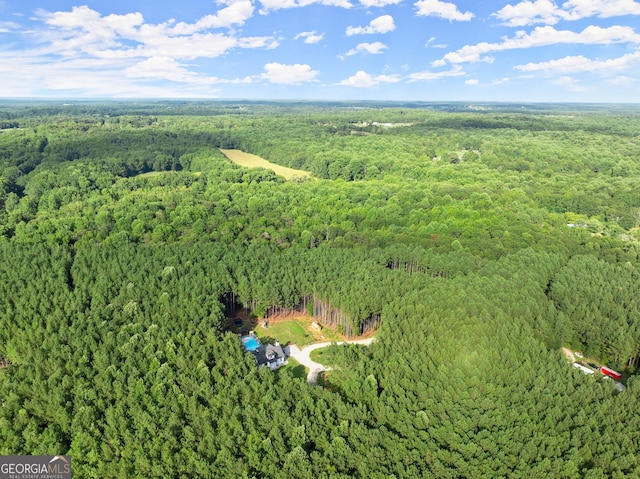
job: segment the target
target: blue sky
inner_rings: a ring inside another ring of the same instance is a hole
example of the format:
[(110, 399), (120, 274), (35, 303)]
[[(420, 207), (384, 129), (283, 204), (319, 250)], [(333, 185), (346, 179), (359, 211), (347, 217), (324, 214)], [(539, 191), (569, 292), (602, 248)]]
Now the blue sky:
[(89, 98), (166, 98), (384, 100), (430, 101), (535, 101), (620, 102), (640, 103), (640, 0), (526, 0), (522, 1), (366, 0), (107, 0), (76, 2), (64, 0), (0, 0), (0, 97)]

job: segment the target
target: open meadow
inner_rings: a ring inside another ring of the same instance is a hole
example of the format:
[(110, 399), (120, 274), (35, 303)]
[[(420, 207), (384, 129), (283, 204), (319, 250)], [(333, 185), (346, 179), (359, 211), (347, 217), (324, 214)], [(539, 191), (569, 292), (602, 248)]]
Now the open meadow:
[(291, 180), (295, 178), (306, 178), (311, 176), (309, 172), (304, 171), (291, 168), (272, 163), (264, 159), (257, 155), (251, 154), (240, 150), (230, 149), (220, 149), (221, 152), (234, 163), (245, 168), (263, 168), (272, 170), (278, 175), (283, 177), (288, 180)]

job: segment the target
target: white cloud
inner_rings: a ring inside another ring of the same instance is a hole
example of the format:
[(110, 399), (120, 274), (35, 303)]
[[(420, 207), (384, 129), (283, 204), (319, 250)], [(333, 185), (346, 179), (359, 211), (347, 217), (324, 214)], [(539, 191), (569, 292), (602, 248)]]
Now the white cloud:
[(637, 64), (640, 64), (640, 51), (634, 53), (626, 54), (621, 57), (607, 60), (592, 60), (581, 55), (577, 56), (568, 56), (560, 59), (543, 62), (520, 65), (515, 66), (515, 69), (526, 72), (537, 72), (567, 74), (586, 72), (595, 73), (609, 76), (624, 71)]
[(492, 61), (491, 57), (485, 55), (489, 53), (517, 49), (522, 49), (559, 44), (575, 44), (606, 45), (620, 43), (640, 43), (640, 34), (635, 33), (631, 27), (623, 26), (599, 27), (594, 25), (586, 27), (583, 31), (578, 33), (566, 30), (557, 30), (552, 26), (537, 27), (529, 34), (521, 31), (511, 38), (504, 38), (502, 43), (490, 43), (484, 42), (473, 45), (467, 45), (456, 51), (448, 53), (441, 59), (433, 63), (434, 66), (441, 66), (447, 63), (459, 63), (485, 61)]
[(414, 5), (417, 9), (416, 15), (421, 16), (436, 16), (451, 21), (470, 21), (475, 15), (469, 11), (462, 13), (454, 3), (445, 2), (438, 0), (418, 0)]
[(504, 22), (503, 23), (509, 26), (522, 26), (540, 23), (551, 25), (557, 23), (559, 10), (555, 3), (549, 0), (526, 0), (514, 5), (508, 4), (493, 15)]
[(432, 71), (426, 71), (414, 73), (409, 75), (410, 80), (411, 82), (420, 81), (429, 81), (436, 80), (448, 77), (464, 76), (466, 74), (459, 65), (455, 65), (454, 67), (449, 70), (439, 71), (436, 72)]
[(263, 7), (260, 11), (261, 14), (267, 14), (269, 11), (273, 11), (283, 9), (296, 8), (303, 7), (315, 4), (345, 8), (350, 8), (354, 6), (348, 0), (259, 0)]
[(472, 86), (478, 85), (479, 84), (479, 80), (475, 79), (470, 79), (465, 81), (465, 84)]
[[(159, 82), (155, 79), (154, 84), (149, 84), (149, 79), (142, 76), (143, 67), (138, 72), (139, 77), (126, 76), (121, 60), (87, 59), (69, 59), (63, 62), (51, 62), (44, 58), (26, 52), (21, 58), (12, 57), (8, 52), (0, 53), (0, 75), (3, 93), (10, 96), (34, 96), (34, 88), (37, 88), (38, 96), (73, 96), (130, 98), (181, 97), (187, 98), (200, 97), (218, 97), (219, 91), (211, 86), (214, 81), (193, 81), (183, 82), (178, 89), (175, 83)], [(170, 66), (165, 66), (166, 73), (170, 70)], [(151, 71), (151, 65), (146, 65), (147, 70)], [(156, 67), (161, 70), (160, 64)]]
[(346, 30), (346, 35), (349, 36), (360, 34), (381, 34), (390, 32), (395, 30), (395, 26), (393, 17), (389, 15), (384, 15), (374, 19), (365, 27), (361, 27), (348, 26)]
[(93, 10), (86, 6), (74, 7), (70, 12), (60, 12), (50, 13), (41, 11), (40, 14), (45, 22), (51, 26), (58, 27), (64, 31), (82, 30), (86, 32), (91, 33), (98, 38), (114, 38), (118, 35), (127, 36), (131, 36), (137, 34), (137, 29), (143, 22), (143, 16), (139, 13), (131, 13), (123, 15), (117, 15), (113, 14), (102, 17), (98, 12)]
[(425, 43), (425, 47), (432, 48), (445, 48), (448, 46), (445, 44), (437, 44), (433, 43), (436, 39), (436, 37), (432, 37)]
[(568, 19), (574, 20), (594, 16), (601, 18), (609, 18), (617, 16), (634, 15), (640, 15), (640, 3), (633, 0), (570, 0), (561, 5), (568, 13)]
[(238, 45), (238, 39), (222, 34), (199, 34), (187, 36), (157, 37), (152, 40), (148, 39), (143, 47), (138, 49), (142, 56), (149, 57), (153, 57), (166, 55), (170, 53), (172, 57), (184, 59), (205, 58), (212, 58), (219, 57)]
[(315, 80), (319, 72), (312, 69), (310, 65), (304, 64), (282, 64), (273, 62), (265, 65), (265, 73), (261, 74), (261, 78), (267, 80), (272, 83), (294, 85), (302, 83), (310, 82)]
[(126, 69), (125, 75), (130, 78), (162, 79), (177, 82), (195, 83), (204, 84), (212, 84), (221, 83), (219, 78), (202, 76), (190, 71), (183, 65), (172, 58), (164, 57), (152, 57), (136, 64)]
[(207, 15), (200, 19), (195, 24), (180, 23), (176, 24), (173, 28), (173, 34), (189, 34), (213, 28), (230, 27), (234, 25), (243, 25), (247, 20), (253, 16), (254, 8), (251, 0), (234, 0), (226, 7), (221, 9), (214, 15)]
[(632, 77), (622, 75), (615, 77), (608, 80), (608, 83), (613, 85), (620, 86), (626, 86), (631, 85), (636, 82), (638, 81), (638, 80)]
[(360, 43), (354, 48), (345, 53), (346, 56), (352, 56), (358, 53), (364, 52), (372, 54), (381, 54), (384, 49), (388, 48), (386, 45), (380, 42), (376, 42), (372, 43)]
[(198, 66), (187, 61), (199, 58), (216, 58), (240, 49), (272, 49), (278, 47), (278, 39), (267, 36), (245, 37), (234, 31), (224, 32), (210, 30), (240, 24), (252, 14), (253, 8), (249, 0), (230, 0), (214, 15), (206, 16), (192, 24), (178, 23), (172, 20), (159, 24), (146, 23), (140, 13), (103, 15), (86, 6), (52, 13), (41, 10), (30, 20), (43, 22), (44, 28), (21, 29), (21, 34), (31, 45), (17, 50), (14, 45), (6, 45), (0, 52), (0, 75), (3, 93), (12, 97), (26, 94), (25, 84), (33, 92), (43, 95), (138, 97), (163, 96), (190, 96), (215, 97), (218, 91), (211, 86), (220, 83), (245, 83), (261, 80), (261, 75), (236, 79), (222, 79), (199, 72)]
[(324, 33), (320, 34), (317, 34), (315, 30), (310, 32), (302, 32), (296, 35), (295, 38), (296, 40), (300, 38), (304, 38), (304, 43), (309, 44), (316, 44), (320, 42), (320, 41), (324, 39)]
[(280, 42), (272, 37), (242, 37), (237, 39), (238, 40), (237, 44), (240, 48), (253, 49), (264, 48), (269, 50), (277, 48)]
[(358, 71), (356, 74), (340, 82), (339, 85), (360, 88), (371, 88), (377, 86), (382, 83), (398, 83), (401, 79), (396, 75), (382, 75), (374, 76), (363, 71)]
[(10, 33), (20, 28), (20, 25), (14, 22), (6, 21), (1, 21), (0, 24), (0, 33)]
[[(39, 19), (52, 28), (45, 30), (38, 30), (33, 33), (36, 41), (40, 43), (49, 43), (47, 49), (50, 53), (73, 58), (82, 53), (96, 55), (97, 53), (120, 48), (122, 39), (131, 40), (135, 42), (143, 22), (143, 16), (139, 13), (132, 13), (124, 15), (113, 15), (103, 16), (86, 6), (74, 7), (71, 11), (51, 13), (43, 11), (38, 11)], [(133, 48), (128, 48), (130, 54)]]
[(569, 76), (565, 76), (552, 80), (551, 84), (552, 83), (566, 89), (570, 91), (575, 91), (577, 92), (586, 91), (586, 88), (582, 86), (578, 80)]
[(561, 7), (551, 0), (525, 0), (515, 5), (508, 4), (493, 15), (502, 21), (505, 25), (517, 27), (542, 23), (543, 24), (552, 25), (562, 20), (568, 20), (573, 21), (591, 17), (608, 18), (629, 15), (640, 15), (640, 3), (633, 0), (569, 0), (563, 3)]
[[(50, 44), (48, 52), (64, 57), (75, 57), (79, 55), (86, 55), (99, 58), (147, 58), (167, 56), (178, 59), (213, 58), (226, 54), (230, 50), (236, 48), (275, 48), (279, 42), (271, 37), (238, 37), (232, 34), (207, 32), (214, 22), (208, 16), (192, 25), (166, 23), (154, 25), (145, 23), (141, 13), (133, 13), (125, 15), (110, 15), (103, 17), (97, 12), (85, 6), (73, 8), (71, 12), (40, 13), (45, 23), (58, 29), (48, 33)], [(244, 1), (240, 0), (229, 7), (247, 5)]]
[(380, 8), (389, 5), (393, 5), (398, 4), (403, 0), (359, 0), (359, 1), (363, 6), (368, 7), (378, 7)]

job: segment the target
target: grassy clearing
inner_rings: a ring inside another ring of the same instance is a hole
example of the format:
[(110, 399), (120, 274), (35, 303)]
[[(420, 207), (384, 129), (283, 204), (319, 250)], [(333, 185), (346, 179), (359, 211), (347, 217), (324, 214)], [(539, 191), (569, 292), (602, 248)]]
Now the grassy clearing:
[(307, 315), (294, 318), (307, 332), (313, 336), (315, 342), (337, 342), (344, 341), (345, 338), (329, 328), (322, 327), (316, 328), (313, 327), (313, 323), (316, 322), (313, 317)]
[(149, 171), (151, 172), (141, 173), (137, 175), (136, 176), (140, 178), (149, 178), (158, 176), (165, 172), (155, 171)]
[(336, 355), (338, 354), (338, 350), (334, 346), (329, 346), (324, 348), (320, 348), (310, 352), (310, 357), (313, 361), (317, 362), (326, 366), (335, 366), (336, 360)]
[(287, 364), (276, 370), (276, 373), (279, 373), (281, 371), (290, 371), (294, 378), (306, 379), (307, 373), (304, 366), (299, 363), (293, 358), (289, 357), (287, 360)]
[(311, 177), (310, 173), (302, 170), (298, 170), (278, 165), (270, 162), (258, 156), (238, 150), (230, 149), (220, 149), (221, 152), (230, 160), (237, 165), (248, 168), (254, 168), (259, 167), (272, 170), (278, 175), (283, 177), (288, 180), (295, 178)]
[(255, 325), (255, 331), (257, 336), (261, 338), (271, 338), (279, 341), (283, 344), (289, 343), (294, 344), (300, 347), (319, 342), (339, 342), (346, 339), (328, 328), (315, 329), (312, 325), (314, 321), (312, 317), (302, 316), (289, 319), (278, 319), (271, 321), (267, 319), (267, 328), (262, 327), (261, 322)]
[(270, 323), (266, 329), (261, 326), (256, 328), (255, 333), (262, 342), (272, 342), (276, 340), (283, 344), (296, 344), (299, 348), (315, 342), (313, 335), (309, 332), (295, 319), (290, 321), (281, 321)]
[(135, 175), (135, 177), (144, 178), (152, 178), (160, 175), (175, 174), (180, 173), (184, 174), (185, 173), (189, 173), (196, 177), (201, 176), (201, 172), (196, 172), (180, 171), (180, 172), (172, 170), (167, 170), (165, 171), (152, 171)]

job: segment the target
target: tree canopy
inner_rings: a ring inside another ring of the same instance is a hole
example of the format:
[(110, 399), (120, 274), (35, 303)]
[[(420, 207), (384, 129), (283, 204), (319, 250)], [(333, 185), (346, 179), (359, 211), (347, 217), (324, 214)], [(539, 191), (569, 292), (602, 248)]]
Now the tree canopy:
[[(640, 353), (638, 232), (640, 227), (640, 111), (633, 108), (498, 105), (478, 113), (457, 104), (263, 104), (255, 102), (125, 102), (70, 105), (6, 103), (0, 110), (0, 454), (71, 454), (78, 477), (266, 477), (281, 478), (471, 477), (632, 477), (640, 474), (640, 384), (635, 373)], [(377, 330), (372, 346), (332, 346), (333, 369), (318, 388), (309, 385), (286, 368), (275, 372), (257, 368), (234, 334), (224, 330), (225, 316), (235, 306), (263, 313), (284, 309), (310, 312), (323, 324), (351, 336)], [(311, 172), (312, 178), (286, 181), (268, 169), (241, 169), (220, 153), (219, 148), (242, 149), (274, 163)], [(565, 345), (624, 373), (624, 392), (599, 374), (588, 376), (569, 365), (559, 349)]]

